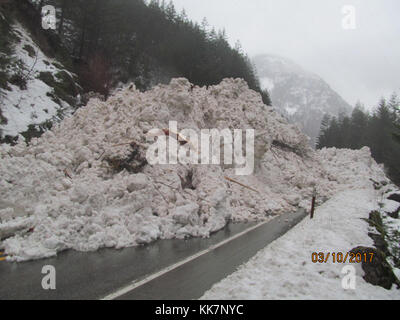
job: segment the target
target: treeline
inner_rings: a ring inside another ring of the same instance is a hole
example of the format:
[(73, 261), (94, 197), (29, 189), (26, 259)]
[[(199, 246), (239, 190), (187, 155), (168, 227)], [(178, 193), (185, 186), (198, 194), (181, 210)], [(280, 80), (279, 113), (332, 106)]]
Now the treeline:
[(388, 175), (395, 183), (400, 184), (400, 101), (395, 93), (389, 100), (382, 98), (377, 107), (372, 113), (366, 112), (361, 104), (357, 104), (351, 116), (340, 116), (339, 118), (324, 116), (322, 121), (320, 134), (318, 139), (317, 148), (332, 147), (354, 149), (359, 149), (367, 145), (371, 149), (372, 155), (377, 162), (385, 165)]
[(172, 1), (168, 5), (165, 1), (153, 0), (149, 2), (141, 0), (31, 0), (39, 10), (45, 5), (51, 4), (57, 8), (57, 33), (72, 57), (83, 86), (86, 91), (95, 91), (107, 95), (110, 88), (118, 84), (133, 81), (139, 89), (145, 90), (160, 82), (165, 83), (174, 77), (186, 77), (193, 83), (201, 86), (217, 84), (225, 77), (237, 77), (245, 79), (251, 88), (261, 93), (266, 104), (270, 104), (268, 92), (262, 92), (258, 79), (248, 57), (242, 51), (239, 44), (233, 49), (228, 42), (224, 31), (218, 31), (209, 27), (206, 20), (200, 25), (189, 20), (185, 12), (177, 13)]

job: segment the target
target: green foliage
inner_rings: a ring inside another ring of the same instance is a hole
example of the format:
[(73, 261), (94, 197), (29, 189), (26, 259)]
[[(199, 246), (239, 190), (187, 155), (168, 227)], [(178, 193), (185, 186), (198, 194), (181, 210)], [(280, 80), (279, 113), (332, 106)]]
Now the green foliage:
[(388, 105), (389, 109), (394, 113), (395, 120), (394, 123), (394, 127), (393, 136), (394, 140), (400, 144), (400, 100), (397, 95), (397, 94), (394, 93), (391, 97), (389, 102)]
[(7, 124), (8, 121), (7, 120), (2, 114), (1, 108), (0, 110), (0, 125)]
[(367, 145), (371, 150), (372, 155), (377, 162), (384, 164), (390, 178), (396, 183), (400, 184), (400, 163), (398, 160), (400, 157), (400, 138), (400, 131), (399, 120), (400, 122), (399, 103), (397, 98), (394, 94), (388, 103), (385, 99), (381, 99), (377, 108), (371, 115), (364, 111), (362, 106), (358, 103), (350, 117), (344, 117), (334, 118), (324, 117), (323, 122), (318, 140), (317, 148), (330, 147), (345, 148), (357, 150)]
[(56, 73), (54, 78), (52, 72), (41, 72), (37, 78), (46, 83), (49, 87), (53, 88), (53, 92), (50, 95), (56, 103), (60, 104), (59, 98), (65, 101), (71, 105), (75, 105), (75, 100), (74, 98), (78, 92), (78, 89), (75, 83), (74, 79), (72, 79), (70, 75), (65, 71), (61, 71)]
[(33, 47), (27, 44), (25, 44), (23, 48), (23, 49), (27, 51), (30, 57), (35, 57), (36, 55), (36, 53)]
[(374, 211), (370, 213), (369, 219), (364, 219), (369, 223), (370, 227), (374, 227), (377, 231), (378, 235), (374, 236), (377, 247), (385, 253), (385, 255), (392, 257), (393, 262), (397, 268), (400, 267), (400, 249), (398, 245), (400, 238), (400, 232), (397, 230), (393, 230), (388, 224), (387, 218), (383, 219), (381, 213), (377, 211)]
[(10, 56), (12, 51), (11, 50), (11, 43), (12, 39), (10, 29), (10, 20), (6, 18), (5, 13), (6, 12), (0, 11), (1, 15), (0, 16), (0, 89), (4, 89), (8, 90), (9, 88), (7, 84), (9, 80), (9, 77), (7, 69), (10, 64), (12, 60)]
[(26, 139), (24, 140), (28, 143), (30, 142), (32, 138), (37, 138), (41, 136), (44, 132), (51, 129), (53, 124), (51, 124), (53, 123), (49, 120), (41, 124), (37, 125), (32, 125), (34, 124), (29, 125), (28, 130), (25, 131), (20, 134)]
[(22, 73), (23, 72), (17, 72), (10, 76), (8, 81), (12, 84), (17, 86), (22, 90), (26, 90), (27, 88), (27, 81), (25, 77)]
[(374, 212), (371, 212), (368, 221), (371, 227), (375, 227), (378, 232), (384, 237), (386, 234), (385, 227), (384, 227), (382, 218), (380, 212), (376, 211), (372, 211)]
[(55, 74), (55, 78), (57, 79), (57, 84), (54, 89), (64, 96), (67, 95), (73, 97), (77, 95), (78, 91), (75, 80), (65, 71), (64, 70)]
[(49, 86), (51, 87), (56, 84), (56, 82), (51, 72), (40, 72), (39, 76), (37, 78), (44, 82), (45, 83)]
[(271, 106), (272, 104), (272, 102), (269, 94), (267, 90), (262, 90), (261, 93), (262, 99), (265, 105)]
[(9, 63), (9, 64), (6, 71), (7, 73), (7, 80), (9, 83), (19, 87), (22, 91), (27, 89), (27, 79), (26, 75), (27, 71), (25, 66), (22, 60), (14, 58), (10, 58)]

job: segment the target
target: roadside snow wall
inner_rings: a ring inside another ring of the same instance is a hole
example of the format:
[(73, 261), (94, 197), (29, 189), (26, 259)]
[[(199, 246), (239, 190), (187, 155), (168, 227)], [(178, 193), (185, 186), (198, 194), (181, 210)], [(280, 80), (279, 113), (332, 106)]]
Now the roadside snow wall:
[[(23, 141), (13, 147), (6, 145), (0, 145), (0, 237), (5, 238), (2, 245), (11, 260), (20, 261), (52, 256), (59, 251), (70, 248), (81, 251), (92, 251), (104, 247), (122, 248), (151, 242), (157, 239), (183, 238), (191, 236), (205, 237), (222, 228), (230, 221), (266, 220), (285, 212), (293, 212), (300, 207), (309, 208), (314, 186), (316, 186), (319, 200), (326, 200), (341, 190), (371, 183), (370, 179), (387, 181), (381, 168), (373, 161), (367, 147), (359, 151), (325, 150), (316, 153), (308, 146), (308, 140), (296, 126), (289, 124), (270, 107), (264, 105), (259, 94), (249, 89), (242, 79), (225, 79), (218, 85), (206, 88), (193, 87), (185, 78), (173, 79), (169, 85), (160, 85), (144, 93), (139, 92), (133, 85), (112, 95), (106, 102), (94, 99), (38, 139), (33, 139), (28, 147)], [(255, 172), (248, 176), (236, 176), (233, 166), (217, 165), (149, 165), (144, 159), (148, 147), (154, 142), (148, 134), (152, 128), (169, 128), (169, 121), (177, 121), (179, 130), (190, 128), (198, 132), (202, 129), (255, 129)], [(225, 178), (232, 179), (253, 189), (246, 188)]]

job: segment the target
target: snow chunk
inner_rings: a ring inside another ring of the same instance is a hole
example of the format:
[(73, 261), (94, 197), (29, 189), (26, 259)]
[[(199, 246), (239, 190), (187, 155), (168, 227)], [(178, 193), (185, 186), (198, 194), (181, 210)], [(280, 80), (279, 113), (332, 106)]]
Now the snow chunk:
[(173, 219), (178, 223), (184, 225), (190, 224), (191, 225), (195, 225), (198, 223), (199, 219), (198, 215), (199, 207), (196, 203), (191, 203), (184, 206), (182, 206), (175, 208), (173, 215)]

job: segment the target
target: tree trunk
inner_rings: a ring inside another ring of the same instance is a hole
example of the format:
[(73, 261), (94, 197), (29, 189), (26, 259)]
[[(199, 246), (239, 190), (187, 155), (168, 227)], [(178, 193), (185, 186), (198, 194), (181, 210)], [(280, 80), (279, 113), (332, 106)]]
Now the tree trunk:
[(61, 37), (63, 33), (63, 28), (65, 13), (67, 1), (65, 0), (63, 0), (61, 10), (60, 22), (59, 24), (58, 33)]

